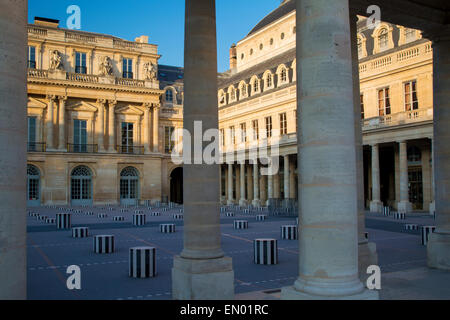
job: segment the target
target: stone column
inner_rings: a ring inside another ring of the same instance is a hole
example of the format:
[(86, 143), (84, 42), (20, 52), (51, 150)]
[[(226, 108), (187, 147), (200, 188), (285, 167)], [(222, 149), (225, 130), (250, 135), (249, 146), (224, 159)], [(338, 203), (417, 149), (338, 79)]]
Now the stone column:
[(289, 198), (295, 200), (297, 197), (296, 193), (295, 174), (296, 169), (295, 168), (295, 163), (296, 162), (292, 161), (290, 163), (290, 191)]
[[(175, 257), (172, 272), (172, 291), (174, 299), (187, 300), (234, 300), (234, 273), (232, 267), (232, 259), (224, 256), (221, 246), (220, 218), (217, 165), (206, 165), (203, 160), (203, 164), (184, 164), (184, 184), (190, 187), (184, 189), (184, 248), (180, 256)], [(185, 79), (184, 128), (193, 135), (195, 121), (202, 121), (202, 134), (208, 130), (214, 129), (218, 131), (217, 90), (217, 52), (215, 8), (215, 0), (186, 0), (185, 39)], [(204, 142), (202, 146), (202, 152), (209, 144)]]
[(409, 188), (408, 171), (407, 148), (407, 141), (399, 141), (399, 155), (400, 185), (400, 201), (398, 204), (398, 211), (404, 213), (408, 213), (412, 211), (412, 205), (409, 201)]
[(286, 204), (288, 204), (290, 196), (290, 166), (289, 155), (285, 155), (284, 158), (284, 197), (286, 201)]
[(152, 137), (153, 135), (153, 152), (155, 153), (159, 153), (159, 114), (160, 108), (158, 105), (154, 105), (152, 113), (153, 121), (152, 127), (153, 131)]
[(380, 213), (382, 212), (383, 204), (380, 198), (380, 177), (379, 154), (379, 144), (375, 144), (371, 146), (372, 150), (372, 159), (371, 163), (372, 173), (372, 200), (370, 204), (370, 212)]
[(151, 107), (150, 104), (145, 104), (143, 105), (144, 109), (144, 150), (145, 154), (149, 154), (151, 152), (150, 147), (150, 113), (149, 108)]
[(251, 164), (248, 164), (246, 167), (247, 179), (247, 189), (246, 187), (247, 193), (247, 203), (250, 204), (251, 204), (254, 198), (253, 197), (253, 168)]
[(98, 126), (96, 131), (98, 132), (97, 135), (98, 151), (103, 154), (106, 150), (105, 149), (104, 139), (105, 133), (105, 121), (104, 112), (105, 108), (106, 100), (102, 99), (97, 100), (98, 108), (98, 117), (97, 122)]
[(434, 191), (436, 218), (436, 231), (432, 234), (428, 243), (427, 253), (428, 257), (428, 266), (434, 268), (445, 270), (450, 270), (450, 128), (450, 28), (446, 27), (432, 38), (433, 42), (434, 89), (434, 134), (433, 139), (434, 143), (433, 154), (434, 182)]
[(278, 170), (273, 176), (273, 198), (278, 199), (280, 199), (281, 198), (280, 193), (281, 193), (280, 186), (280, 173)]
[(254, 193), (252, 204), (255, 207), (259, 207), (261, 206), (260, 195), (260, 191), (259, 178), (260, 180), (259, 173), (259, 165), (257, 160), (255, 159), (253, 163), (253, 184), (254, 190), (253, 195)]
[(65, 122), (65, 118), (66, 110), (65, 105), (67, 98), (66, 96), (62, 96), (64, 97), (59, 97), (59, 125), (58, 123), (59, 130), (59, 134), (58, 139), (59, 137), (58, 150), (61, 151), (67, 151), (66, 138)]
[(56, 97), (53, 95), (49, 95), (47, 96), (48, 102), (47, 108), (46, 125), (46, 144), (47, 150), (51, 151), (54, 150), (54, 104)]
[(27, 138), (27, 79), (26, 75), (27, 37), (27, 0), (5, 0), (0, 2), (0, 64), (2, 68), (0, 75), (0, 146), (2, 171), (0, 182), (0, 243), (0, 300), (17, 300), (26, 299), (26, 281), (27, 273), (26, 254), (27, 250), (26, 231), (26, 168), (27, 150), (26, 146)]
[(435, 169), (434, 156), (434, 139), (432, 138), (430, 138), (431, 142), (431, 150), (432, 150), (430, 155), (431, 159), (431, 165), (432, 163), (431, 170), (431, 202), (429, 207), (429, 211), (430, 215), (434, 215), (435, 211), (435, 181), (434, 176), (435, 178), (435, 172), (434, 167)]
[(234, 205), (233, 188), (233, 164), (228, 164), (228, 173), (227, 171), (228, 177), (227, 176), (228, 181), (227, 185), (228, 187), (228, 196), (227, 205)]
[(117, 153), (115, 142), (115, 108), (117, 104), (117, 101), (109, 101), (109, 145), (108, 152), (111, 153)]
[(246, 197), (246, 190), (245, 185), (246, 187), (245, 178), (245, 162), (240, 164), (240, 198), (239, 205), (242, 206), (247, 206), (248, 204)]
[[(293, 286), (282, 289), (281, 299), (366, 299), (379, 297), (377, 292), (366, 290), (359, 279), (358, 270), (358, 231), (356, 155), (354, 101), (352, 74), (352, 63), (350, 39), (349, 6), (348, 0), (297, 0), (297, 47), (298, 79), (302, 79), (298, 86), (299, 124), (298, 140), (299, 146), (300, 189), (299, 220), (299, 277)], [(317, 108), (322, 109), (318, 114)]]
[(274, 198), (273, 185), (274, 187), (273, 179), (274, 181), (274, 175), (267, 175), (267, 201), (269, 201)]

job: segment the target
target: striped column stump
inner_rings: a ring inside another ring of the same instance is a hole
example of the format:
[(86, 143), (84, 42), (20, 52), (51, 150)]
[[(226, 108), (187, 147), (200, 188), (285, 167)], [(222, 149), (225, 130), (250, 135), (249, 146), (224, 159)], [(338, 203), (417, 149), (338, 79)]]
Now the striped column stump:
[(103, 219), (108, 217), (108, 215), (104, 213), (101, 213), (97, 215), (97, 217)]
[(267, 216), (265, 215), (256, 215), (256, 220), (259, 221), (265, 221), (267, 218)]
[(121, 214), (122, 213), (125, 213), (129, 211), (126, 209), (120, 209)]
[(93, 216), (94, 214), (94, 212), (86, 212), (85, 215), (88, 216)]
[(150, 216), (161, 216), (161, 213), (159, 212), (154, 212), (150, 213)]
[(433, 234), (436, 228), (435, 226), (422, 226), (421, 229), (421, 241), (422, 245), (426, 246), (428, 242), (429, 236), (432, 232)]
[(39, 216), (38, 220), (43, 221), (44, 221), (49, 217), (47, 216)]
[(394, 215), (394, 219), (399, 220), (405, 220), (406, 218), (406, 217), (405, 213), (395, 212)]
[(415, 231), (419, 230), (419, 226), (416, 224), (405, 224), (404, 227), (405, 230), (408, 231)]
[(30, 217), (36, 217), (34, 218), (39, 217), (39, 214), (35, 212), (32, 212), (30, 215)]
[(248, 221), (244, 220), (235, 220), (233, 226), (234, 224), (234, 229), (239, 230), (248, 229)]
[(143, 214), (143, 211), (141, 210), (135, 210), (134, 213), (137, 214)]
[(117, 222), (121, 221), (125, 221), (125, 218), (122, 216), (115, 216), (114, 218), (113, 216), (113, 221)]
[(250, 210), (248, 209), (244, 209), (244, 214), (250, 214)]
[(144, 214), (134, 214), (133, 217), (133, 225), (136, 226), (142, 226), (146, 224), (146, 215)]
[(149, 207), (151, 206), (151, 200), (144, 200), (144, 206)]
[(112, 235), (95, 235), (93, 239), (94, 248), (93, 248), (95, 253), (100, 254), (109, 254), (114, 252), (114, 236)]
[(274, 265), (278, 264), (278, 256), (277, 239), (254, 239), (254, 263), (260, 265)]
[(29, 211), (27, 213), (29, 217), (32, 217), (33, 212)]
[(114, 209), (115, 208), (109, 207), (108, 206), (108, 211), (113, 211)]
[(225, 213), (226, 212), (226, 208), (225, 207), (221, 207), (220, 210), (221, 213)]
[(173, 217), (174, 220), (182, 220), (184, 219), (184, 215), (182, 214), (174, 214)]
[(84, 211), (81, 210), (75, 210), (75, 213), (80, 214)]
[(231, 212), (227, 212), (226, 215), (226, 217), (234, 217), (235, 215), (235, 213)]
[(175, 233), (175, 224), (160, 224), (160, 232), (163, 233)]
[(297, 240), (298, 238), (298, 227), (295, 225), (283, 225), (285, 226), (281, 226), (281, 239), (286, 240)]
[(386, 216), (390, 216), (391, 212), (391, 211), (390, 207), (383, 207), (383, 215)]
[(63, 230), (64, 229), (70, 229), (71, 227), (71, 214), (67, 213), (57, 213), (56, 216), (56, 225), (57, 229)]
[(75, 238), (85, 238), (89, 236), (89, 228), (87, 227), (76, 227), (72, 228), (72, 237)]
[(56, 224), (56, 219), (54, 218), (47, 218), (45, 222), (48, 224)]
[(129, 276), (133, 278), (150, 278), (156, 276), (156, 248), (152, 247), (135, 247), (129, 249)]
[(169, 210), (166, 208), (162, 208), (163, 213), (164, 212), (167, 212)]

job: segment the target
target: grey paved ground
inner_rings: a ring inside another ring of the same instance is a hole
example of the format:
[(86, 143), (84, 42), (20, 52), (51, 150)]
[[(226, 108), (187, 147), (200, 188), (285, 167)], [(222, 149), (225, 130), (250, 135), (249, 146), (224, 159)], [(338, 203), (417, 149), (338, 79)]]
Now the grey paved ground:
[[(173, 220), (173, 213), (179, 213), (179, 208), (163, 212), (158, 207), (151, 210), (141, 208), (146, 214), (155, 211), (162, 213), (162, 217), (153, 217), (147, 214), (147, 225), (143, 227), (134, 227), (131, 223), (134, 208), (123, 214), (118, 207), (110, 211), (105, 208), (74, 208), (83, 211), (79, 213), (72, 212), (72, 226), (89, 226), (91, 237), (84, 239), (72, 239), (70, 230), (57, 231), (55, 225), (48, 225), (32, 217), (28, 217), (28, 299), (124, 299), (171, 299), (171, 272), (173, 256), (182, 251), (182, 222)], [(269, 296), (261, 292), (275, 290), (293, 283), (298, 271), (297, 263), (298, 247), (297, 241), (280, 240), (280, 226), (288, 224), (295, 224), (295, 218), (270, 218), (264, 222), (257, 222), (254, 217), (255, 212), (248, 216), (239, 211), (235, 217), (222, 217), (222, 237), (224, 252), (233, 258), (236, 292), (240, 299), (260, 299), (276, 297), (276, 292)], [(381, 299), (450, 299), (450, 273), (426, 269), (426, 248), (420, 244), (419, 232), (407, 232), (403, 230), (403, 223), (417, 223), (421, 225), (434, 225), (434, 220), (427, 215), (410, 217), (405, 221), (398, 222), (392, 218), (368, 215), (367, 224), (370, 240), (377, 244), (382, 277)], [(143, 245), (153, 246), (157, 248), (157, 260), (158, 274), (156, 278), (141, 280), (128, 278), (128, 248)], [(275, 266), (261, 266), (253, 264), (253, 238), (278, 238), (279, 254), (279, 264)], [(99, 255), (92, 252), (92, 235), (109, 234), (115, 235), (116, 252), (112, 254)], [(82, 273), (82, 291), (69, 291), (66, 286), (66, 270), (69, 265), (79, 265)], [(178, 226), (175, 234), (160, 234), (159, 223), (174, 223)], [(29, 210), (53, 218), (62, 209), (40, 208), (30, 208)], [(249, 221), (249, 230), (234, 230), (232, 224), (235, 219), (244, 219)], [(125, 216), (125, 222), (113, 222), (113, 216)], [(109, 217), (102, 219), (97, 217), (97, 213), (107, 213)], [(85, 211), (94, 211), (94, 216), (86, 216)]]

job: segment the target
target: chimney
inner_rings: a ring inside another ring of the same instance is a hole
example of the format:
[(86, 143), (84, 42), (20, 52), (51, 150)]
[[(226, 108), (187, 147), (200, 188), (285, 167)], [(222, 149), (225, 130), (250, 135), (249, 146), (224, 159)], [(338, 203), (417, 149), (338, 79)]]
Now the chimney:
[(52, 19), (40, 17), (35, 17), (34, 20), (34, 24), (37, 25), (47, 27), (58, 28), (59, 26), (59, 20)]
[(135, 38), (135, 42), (140, 43), (148, 44), (149, 40), (149, 37), (144, 35), (141, 36), (137, 38)]
[(237, 53), (236, 44), (233, 43), (230, 49), (230, 69), (233, 70), (237, 68)]

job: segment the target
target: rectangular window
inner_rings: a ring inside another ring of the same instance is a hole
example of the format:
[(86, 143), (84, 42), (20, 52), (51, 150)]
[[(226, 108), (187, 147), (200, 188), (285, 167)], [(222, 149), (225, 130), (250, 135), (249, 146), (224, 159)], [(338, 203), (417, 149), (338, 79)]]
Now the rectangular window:
[(121, 127), (122, 133), (122, 152), (125, 153), (133, 153), (133, 149), (134, 143), (133, 138), (134, 124), (132, 123), (123, 122)]
[(279, 115), (280, 121), (280, 134), (283, 135), (287, 135), (287, 117), (286, 113), (283, 113)]
[(241, 143), (246, 143), (247, 141), (246, 124), (247, 123), (242, 123), (241, 125), (240, 123), (241, 139)]
[(225, 142), (224, 129), (220, 129), (220, 144), (223, 148), (225, 146)]
[(87, 73), (86, 60), (86, 53), (76, 52), (75, 67), (75, 73), (81, 74), (85, 74)]
[(272, 137), (272, 117), (267, 117), (265, 118), (266, 128), (266, 134), (268, 138)]
[(133, 79), (133, 70), (132, 59), (123, 58), (123, 78), (132, 79)]
[(74, 148), (74, 152), (87, 152), (87, 121), (83, 120), (74, 120), (74, 133), (73, 137), (74, 141), (73, 140)]
[(404, 99), (405, 107), (405, 111), (409, 111), (416, 110), (420, 107), (419, 106), (417, 94), (417, 85), (416, 80), (414, 80), (408, 82), (404, 84), (404, 93), (405, 97)]
[(253, 139), (254, 141), (258, 141), (259, 139), (259, 121), (257, 120), (253, 120), (252, 123), (253, 135)]
[(32, 69), (36, 69), (36, 48), (33, 46), (28, 46), (28, 68)]
[(389, 90), (389, 88), (383, 88), (378, 91), (378, 102), (379, 112), (379, 116), (383, 116), (390, 115), (391, 113)]
[(171, 154), (175, 145), (175, 140), (173, 136), (175, 129), (174, 127), (165, 127), (165, 145), (164, 143), (165, 149), (165, 153), (167, 154)]
[(235, 133), (235, 127), (233, 126), (230, 127), (230, 132), (231, 144), (234, 144), (232, 145), (236, 144)]
[(362, 94), (360, 94), (360, 101), (361, 115), (361, 119), (365, 119), (364, 103), (364, 95)]
[(28, 117), (28, 142), (31, 143), (35, 143), (36, 141), (36, 117)]

